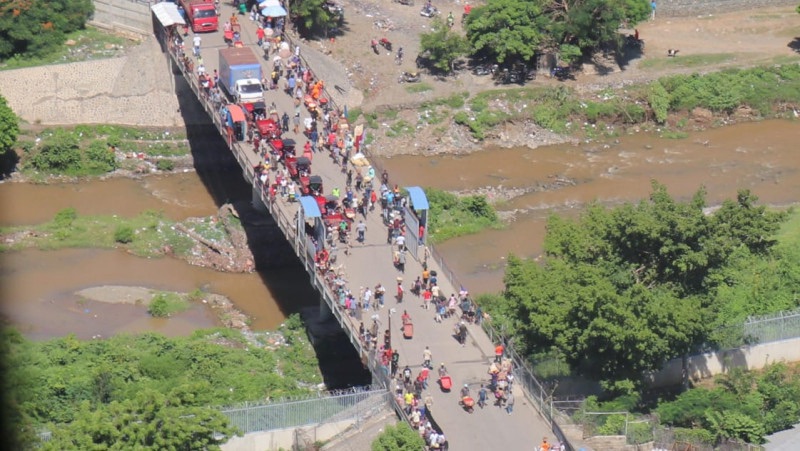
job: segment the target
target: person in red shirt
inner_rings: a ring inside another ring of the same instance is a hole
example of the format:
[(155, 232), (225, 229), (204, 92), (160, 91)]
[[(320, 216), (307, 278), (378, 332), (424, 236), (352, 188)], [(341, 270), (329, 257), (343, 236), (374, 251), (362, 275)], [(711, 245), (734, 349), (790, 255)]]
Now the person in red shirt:
[(258, 45), (261, 46), (265, 37), (265, 32), (263, 28), (259, 27), (256, 32)]

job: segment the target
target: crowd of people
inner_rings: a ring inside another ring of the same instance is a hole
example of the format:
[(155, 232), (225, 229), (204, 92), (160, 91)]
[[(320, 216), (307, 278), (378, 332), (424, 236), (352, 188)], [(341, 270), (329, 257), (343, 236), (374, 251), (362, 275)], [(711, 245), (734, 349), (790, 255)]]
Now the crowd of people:
[[(273, 71), (262, 81), (268, 96), (277, 95), (280, 87), (292, 100), (294, 111), (278, 111), (273, 102), (265, 114), (276, 117), (280, 133), (293, 132), (305, 138), (303, 155), (310, 161), (325, 153), (341, 169), (343, 184), (330, 189), (331, 211), (352, 212), (335, 221), (324, 223), (324, 234), (314, 229), (304, 231), (313, 244), (315, 266), (333, 294), (336, 305), (356, 325), (364, 348), (374, 355), (379, 367), (392, 382), (397, 402), (402, 407), (411, 426), (420, 433), (429, 449), (448, 449), (448, 440), (431, 416), (433, 401), (430, 391), (433, 352), (426, 346), (419, 371), (415, 376), (410, 368), (411, 358), (400, 372), (400, 354), (392, 345), (391, 330), (383, 328), (377, 311), (387, 307), (387, 289), (383, 281), (351, 290), (341, 266), (335, 266), (339, 246), (347, 254), (356, 243), (366, 243), (367, 217), (378, 213), (387, 231), (386, 239), (397, 274), (393, 307), (407, 302), (405, 280), (408, 239), (418, 241), (421, 251), (422, 272), (411, 278), (408, 288), (423, 313), (439, 324), (451, 323), (453, 336), (462, 346), (466, 346), (469, 324), (480, 324), (486, 315), (471, 300), (466, 289), (447, 295), (440, 286), (437, 272), (428, 268), (430, 253), (423, 240), (426, 224), (421, 222), (418, 230), (408, 231), (402, 215), (409, 201), (396, 183), (392, 184), (387, 170), (377, 174), (374, 167), (354, 160), (361, 144), (347, 120), (346, 114), (327, 101), (324, 82), (316, 77), (300, 56), (299, 46), (289, 54), (280, 51), (288, 45), (283, 39), (283, 19), (258, 17), (257, 12), (250, 16), (259, 23), (257, 39)], [(250, 127), (251, 133), (245, 138), (262, 160), (255, 168), (255, 181), (272, 202), (294, 200), (302, 195), (302, 188), (290, 174), (284, 159), (278, 157), (269, 143), (271, 137), (258, 135), (256, 127)], [(494, 361), (488, 366), (486, 380), (477, 387), (477, 406), (482, 409), (489, 405), (489, 397), (494, 397), (494, 404), (511, 414), (514, 406), (514, 369), (511, 359), (505, 358), (503, 345), (498, 343)], [(196, 76), (203, 95), (218, 110), (228, 103), (219, 91), (217, 70), (207, 70), (202, 59), (201, 39), (192, 38), (192, 53), (185, 52), (183, 36), (178, 32), (172, 32), (167, 43), (188, 72)], [(411, 324), (411, 315), (405, 309), (401, 319), (403, 325)], [(448, 374), (443, 362), (438, 369), (439, 382)], [(461, 389), (462, 398), (471, 396), (469, 383)], [(563, 447), (546, 445), (541, 451), (560, 451)], [(371, 314), (369, 328), (364, 323), (364, 313)], [(261, 118), (262, 112), (254, 112), (253, 122)], [(234, 15), (223, 28), (227, 29), (236, 19)]]

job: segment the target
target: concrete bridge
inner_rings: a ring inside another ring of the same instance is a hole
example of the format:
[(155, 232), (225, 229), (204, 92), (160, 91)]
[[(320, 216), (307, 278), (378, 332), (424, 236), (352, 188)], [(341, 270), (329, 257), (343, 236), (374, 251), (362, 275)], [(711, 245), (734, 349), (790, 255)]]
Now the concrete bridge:
[[(516, 381), (513, 388), (516, 400), (513, 414), (492, 405), (469, 414), (459, 406), (459, 389), (467, 383), (475, 397), (481, 383), (488, 381), (487, 369), (494, 358), (494, 346), (491, 326), (468, 325), (468, 339), (463, 347), (452, 335), (457, 319), (450, 318), (441, 323), (434, 322), (434, 310), (423, 310), (421, 299), (409, 293), (410, 284), (422, 271), (423, 249), (412, 247), (403, 274), (393, 264), (394, 245), (387, 243), (387, 229), (382, 220), (379, 207), (366, 217), (366, 238), (363, 245), (352, 239), (349, 252), (340, 244), (335, 264), (350, 290), (357, 298), (360, 287), (373, 287), (380, 282), (386, 289), (386, 307), (380, 310), (358, 311), (352, 316), (339, 305), (329, 279), (314, 265), (315, 245), (307, 231), (312, 221), (318, 228), (321, 222), (307, 202), (290, 202), (279, 195), (274, 199), (259, 182), (254, 168), (264, 161), (249, 143), (229, 138), (229, 131), (217, 108), (204, 98), (196, 73), (190, 72), (172, 44), (168, 43), (154, 15), (155, 26), (173, 73), (183, 75), (222, 136), (231, 145), (219, 152), (231, 152), (241, 167), (243, 177), (253, 185), (253, 203), (271, 215), (307, 270), (311, 283), (320, 295), (320, 318), (335, 318), (373, 375), (374, 382), (393, 390), (395, 386), (376, 351), (362, 341), (358, 331), (361, 323), (368, 329), (375, 318), (379, 323), (379, 337), (387, 329), (391, 330), (391, 346), (400, 353), (400, 369), (409, 364), (416, 376), (421, 367), (424, 347), (429, 347), (433, 355), (433, 365), (446, 364), (455, 386), (452, 393), (444, 393), (437, 387), (435, 374), (423, 396), (430, 394), (433, 400), (432, 415), (445, 434), (452, 450), (479, 450), (500, 449), (515, 450), (532, 449), (546, 437), (550, 443), (565, 439), (559, 428), (551, 419), (550, 397), (512, 350), (509, 356), (514, 360)], [(345, 176), (325, 151), (314, 154), (311, 173), (322, 177), (326, 193), (337, 187), (345, 193)], [(226, 47), (221, 32), (202, 34), (201, 54), (208, 74), (218, 68), (218, 49)], [(429, 269), (437, 271), (442, 296), (458, 293), (460, 287), (442, 259), (433, 251), (427, 261)], [(294, 106), (291, 98), (280, 89), (265, 93), (266, 105), (274, 102), (281, 114), (285, 111), (293, 116)], [(243, 42), (254, 49), (255, 55), (263, 55), (256, 45), (256, 24), (240, 15)], [(405, 340), (400, 333), (400, 316), (406, 310), (414, 322), (414, 337)], [(406, 295), (402, 303), (397, 303), (394, 297), (397, 277), (402, 277)], [(307, 139), (304, 135), (290, 131), (283, 136), (296, 140), (299, 155)], [(221, 22), (232, 14), (233, 8), (222, 1)], [(192, 34), (185, 38), (185, 53), (192, 59)], [(404, 415), (400, 406), (395, 402), (395, 408), (400, 416)], [(272, 70), (262, 61), (263, 70), (268, 74)], [(403, 183), (390, 177), (390, 186)], [(412, 242), (417, 229), (409, 228)], [(378, 175), (381, 169), (372, 161)]]

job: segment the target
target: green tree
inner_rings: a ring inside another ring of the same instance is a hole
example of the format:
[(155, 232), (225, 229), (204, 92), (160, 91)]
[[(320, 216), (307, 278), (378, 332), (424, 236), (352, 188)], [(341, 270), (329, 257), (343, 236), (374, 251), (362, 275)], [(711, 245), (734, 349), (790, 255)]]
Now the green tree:
[(425, 442), (416, 431), (412, 430), (408, 423), (402, 422), (394, 426), (390, 425), (385, 428), (383, 432), (372, 442), (371, 449), (374, 451), (418, 451), (425, 448)]
[(617, 31), (621, 22), (628, 17), (628, 5), (631, 0), (565, 0), (550, 2), (550, 15), (552, 22), (550, 29), (553, 36), (559, 44), (569, 44), (579, 47), (586, 56), (604, 44), (616, 41), (619, 35)]
[(197, 450), (218, 450), (235, 432), (224, 415), (215, 409), (185, 405), (178, 393), (169, 397), (154, 391), (143, 391), (133, 399), (94, 406), (88, 400), (81, 403), (73, 422), (55, 427), (51, 440), (43, 444), (42, 448), (46, 450), (80, 449), (97, 450), (113, 448), (123, 443), (132, 448), (157, 450), (168, 449)]
[(468, 43), (465, 38), (450, 29), (439, 17), (433, 19), (430, 33), (422, 33), (420, 37), (420, 48), (422, 53), (427, 55), (427, 59), (436, 70), (447, 73), (452, 71), (454, 61), (466, 53), (468, 49)]
[(8, 105), (7, 100), (0, 94), (0, 152), (11, 148), (16, 142), (19, 131), (19, 118)]
[(66, 34), (83, 28), (86, 22), (95, 10), (92, 0), (15, 0), (2, 2), (0, 6), (0, 60), (17, 54), (24, 55), (43, 55), (51, 51), (64, 42)]
[[(679, 202), (670, 197), (664, 186), (654, 182), (650, 198), (637, 204), (627, 204), (611, 209), (593, 204), (578, 221), (554, 217), (549, 219), (545, 241), (545, 258), (541, 263), (509, 257), (506, 270), (503, 296), (486, 306), (522, 348), (534, 354), (556, 351), (565, 358), (574, 371), (601, 380), (610, 391), (624, 393), (638, 387), (643, 373), (659, 369), (667, 360), (686, 354), (708, 340), (716, 314), (729, 300), (717, 294), (715, 286), (724, 287), (734, 279), (723, 275), (734, 251), (750, 257), (769, 253), (775, 241), (771, 238), (784, 216), (778, 213), (771, 214), (753, 205), (754, 200), (748, 192), (739, 193), (739, 201), (710, 216), (704, 213), (705, 191), (700, 189), (689, 202)], [(762, 300), (757, 296), (749, 302), (757, 304)]]
[(545, 35), (549, 22), (548, 17), (542, 13), (542, 0), (529, 1), (525, 0), (490, 0), (486, 5), (473, 9), (466, 24), (466, 35), (474, 55), (501, 63), (527, 62), (531, 61), (538, 48), (546, 39)]
[(291, 18), (297, 25), (300, 29), (309, 34), (317, 31), (321, 31), (326, 35), (331, 27), (335, 26), (340, 21), (344, 19), (340, 16), (332, 13), (324, 7), (326, 0), (295, 0), (291, 2)]

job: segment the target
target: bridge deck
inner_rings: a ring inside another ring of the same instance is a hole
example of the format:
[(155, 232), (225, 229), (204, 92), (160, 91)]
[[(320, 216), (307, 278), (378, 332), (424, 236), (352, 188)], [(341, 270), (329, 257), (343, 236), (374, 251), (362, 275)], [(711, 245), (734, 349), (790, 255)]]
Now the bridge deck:
[[(452, 375), (455, 387), (452, 393), (442, 393), (435, 381), (435, 370), (428, 391), (434, 399), (432, 414), (443, 430), (454, 450), (531, 449), (545, 437), (555, 441), (549, 426), (517, 385), (514, 389), (516, 403), (513, 414), (507, 414), (504, 409), (490, 405), (469, 415), (458, 404), (458, 389), (467, 382), (475, 397), (481, 382), (488, 381), (487, 368), (493, 357), (493, 344), (479, 326), (468, 325), (470, 334), (465, 347), (460, 346), (452, 335), (456, 320), (451, 318), (440, 324), (435, 322), (433, 310), (424, 310), (419, 299), (408, 292), (409, 285), (422, 271), (421, 264), (409, 255), (404, 276), (406, 295), (403, 304), (397, 304), (394, 298), (396, 279), (400, 274), (392, 262), (392, 248), (386, 241), (387, 232), (380, 216), (380, 207), (367, 216), (366, 240), (363, 245), (353, 241), (351, 255), (346, 255), (339, 249), (337, 265), (342, 264), (349, 287), (356, 297), (361, 286), (374, 287), (379, 281), (387, 288), (386, 309), (361, 313), (366, 327), (371, 324), (371, 316), (376, 313), (380, 316), (381, 332), (387, 328), (390, 307), (398, 311), (392, 318), (393, 347), (400, 352), (400, 368), (408, 364), (416, 374), (421, 367), (424, 347), (429, 346), (433, 354), (434, 368), (443, 361)], [(296, 247), (311, 276), (312, 282), (321, 293), (359, 351), (367, 355), (357, 337), (360, 319), (350, 317), (331, 304), (329, 296), (302, 249)], [(312, 173), (323, 177), (326, 193), (336, 186), (345, 193), (345, 177), (326, 153), (316, 153), (313, 158)], [(292, 244), (295, 240), (294, 216), (300, 205), (279, 199), (268, 208)], [(208, 73), (218, 68), (218, 49), (225, 46), (221, 32), (202, 35), (201, 54)], [(233, 146), (233, 152), (243, 169), (246, 179), (253, 183), (253, 166), (262, 161), (250, 144)], [(263, 54), (256, 46), (255, 23), (239, 15), (242, 26), (242, 39), (259, 57)], [(281, 112), (286, 111), (293, 116), (292, 99), (281, 90), (268, 92), (265, 99), (268, 105), (273, 101)], [(414, 321), (414, 337), (410, 340), (403, 339), (400, 332), (400, 315), (406, 309)], [(459, 287), (453, 287), (433, 260), (429, 260), (430, 269), (440, 271), (439, 284), (445, 296), (456, 293)], [(299, 155), (306, 140), (302, 134), (295, 134), (290, 130), (287, 136), (297, 141)], [(223, 3), (221, 21), (230, 16), (233, 8)], [(191, 54), (191, 34), (185, 41), (186, 54)], [(262, 61), (266, 74), (272, 70)], [(219, 127), (218, 114), (211, 115)], [(191, 83), (196, 87), (196, 78), (192, 77)]]

